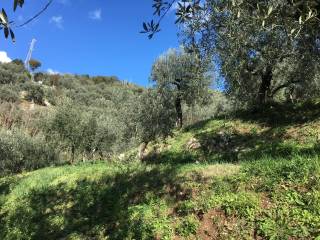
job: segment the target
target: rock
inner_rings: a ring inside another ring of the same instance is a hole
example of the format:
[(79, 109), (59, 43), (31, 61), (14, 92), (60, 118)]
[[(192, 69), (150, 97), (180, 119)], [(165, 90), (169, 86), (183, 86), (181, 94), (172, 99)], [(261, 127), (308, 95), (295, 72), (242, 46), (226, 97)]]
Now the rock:
[(201, 146), (201, 145), (198, 139), (194, 138), (191, 138), (187, 143), (186, 145), (188, 149), (192, 150), (196, 150), (202, 147)]
[(46, 100), (44, 100), (44, 105), (48, 107), (52, 105)]
[(123, 153), (118, 156), (119, 160), (121, 160), (121, 161), (125, 159), (125, 154)]

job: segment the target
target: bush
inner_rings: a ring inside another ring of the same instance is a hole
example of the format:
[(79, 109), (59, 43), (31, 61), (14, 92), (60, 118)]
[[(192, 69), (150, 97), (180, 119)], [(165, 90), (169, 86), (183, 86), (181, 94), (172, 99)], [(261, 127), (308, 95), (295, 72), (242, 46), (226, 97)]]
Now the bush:
[(136, 205), (129, 208), (128, 231), (130, 239), (139, 239), (143, 240), (152, 239), (172, 239), (173, 231), (172, 227), (170, 226), (171, 222), (167, 215), (166, 216), (167, 210), (167, 206), (163, 201), (159, 200), (153, 200), (147, 204)]
[(17, 104), (6, 102), (0, 104), (0, 126), (2, 126), (4, 128), (10, 129), (17, 126), (21, 125), (21, 124), (23, 120), (23, 113)]
[(17, 64), (13, 62), (9, 63), (4, 63), (0, 64), (0, 84), (12, 84), (24, 82), (28, 81), (30, 78), (29, 74), (28, 73), (25, 69), (23, 65)]
[(138, 134), (141, 141), (147, 143), (160, 137), (164, 138), (172, 134), (175, 125), (176, 119), (176, 114), (174, 106), (174, 101), (170, 95), (165, 92), (161, 94), (154, 90), (148, 89), (145, 93), (140, 96), (138, 103), (138, 112), (136, 115), (136, 126), (138, 130)]
[(44, 142), (42, 138), (36, 137), (31, 137), (24, 133), (20, 132), (16, 132), (0, 131), (0, 176), (10, 173), (17, 173), (21, 172), (25, 170), (32, 170), (52, 165), (58, 161), (57, 155), (54, 149)]
[(18, 101), (19, 99), (19, 94), (17, 90), (7, 85), (5, 85), (0, 87), (0, 102), (9, 102), (13, 103)]
[(45, 93), (44, 92), (43, 88), (39, 85), (32, 83), (28, 83), (23, 86), (23, 88), (27, 91), (26, 100), (31, 101), (33, 101), (38, 104), (43, 104), (44, 98)]
[(89, 114), (78, 107), (69, 102), (58, 108), (56, 112), (47, 119), (45, 121), (43, 125), (43, 129), (47, 139), (55, 139), (56, 143), (63, 149), (71, 154), (70, 158), (72, 163), (80, 154), (84, 157), (92, 158), (95, 152), (102, 157), (111, 151), (111, 148), (114, 143), (115, 138), (104, 121), (98, 122), (96, 117), (89, 112)]
[(199, 221), (195, 216), (191, 215), (189, 215), (181, 221), (181, 222), (178, 226), (176, 230), (177, 233), (181, 236), (186, 238), (197, 233), (197, 230), (199, 226)]
[(59, 93), (51, 88), (45, 88), (44, 90), (44, 94), (46, 99), (50, 104), (55, 105), (57, 104), (57, 100), (59, 96)]

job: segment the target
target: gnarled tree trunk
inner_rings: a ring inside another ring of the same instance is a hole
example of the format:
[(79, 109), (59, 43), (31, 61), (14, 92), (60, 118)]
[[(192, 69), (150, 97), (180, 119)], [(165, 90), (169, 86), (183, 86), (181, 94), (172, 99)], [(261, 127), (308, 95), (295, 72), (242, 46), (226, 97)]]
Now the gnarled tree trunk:
[(139, 149), (138, 156), (139, 160), (144, 160), (145, 156), (145, 151), (147, 147), (148, 143), (146, 142), (144, 142), (140, 144)]
[(181, 103), (182, 101), (180, 97), (181, 96), (178, 96), (175, 101), (175, 106), (177, 115), (177, 119), (176, 123), (178, 128), (182, 128), (183, 124), (183, 118), (182, 107), (182, 103)]
[(258, 97), (258, 103), (260, 107), (264, 107), (263, 106), (266, 102), (268, 94), (267, 94), (270, 89), (273, 76), (272, 67), (273, 66), (268, 65), (261, 75), (261, 84), (259, 88)]

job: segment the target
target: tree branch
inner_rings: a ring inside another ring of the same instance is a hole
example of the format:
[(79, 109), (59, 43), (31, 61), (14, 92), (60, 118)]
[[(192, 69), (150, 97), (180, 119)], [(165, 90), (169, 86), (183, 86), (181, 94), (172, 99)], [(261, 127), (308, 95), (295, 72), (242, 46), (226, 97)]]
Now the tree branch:
[(272, 98), (273, 98), (276, 93), (282, 89), (288, 87), (293, 84), (295, 84), (300, 82), (302, 81), (297, 80), (295, 81), (291, 81), (281, 85), (274, 89), (270, 95), (268, 96)]
[(15, 27), (18, 28), (22, 27), (24, 26), (35, 20), (37, 18), (48, 9), (48, 7), (52, 4), (53, 0), (49, 0), (49, 2), (36, 14), (31, 18), (25, 22)]

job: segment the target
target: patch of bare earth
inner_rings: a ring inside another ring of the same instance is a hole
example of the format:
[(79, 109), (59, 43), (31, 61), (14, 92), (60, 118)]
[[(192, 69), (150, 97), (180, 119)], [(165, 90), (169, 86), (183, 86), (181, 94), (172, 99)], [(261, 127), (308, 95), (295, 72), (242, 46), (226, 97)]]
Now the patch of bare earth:
[(266, 193), (262, 193), (260, 198), (261, 200), (260, 204), (263, 209), (270, 209), (272, 205), (271, 199), (269, 197)]
[[(205, 214), (204, 214), (197, 232), (197, 239), (206, 240), (213, 240), (230, 239), (230, 236), (235, 236), (234, 234), (239, 231), (240, 231), (241, 225), (242, 224), (238, 218), (230, 216), (231, 217), (226, 217), (225, 213), (221, 210), (213, 209), (212, 210)], [(252, 232), (252, 234), (247, 235), (249, 236), (251, 235), (250, 239), (255, 239)]]
[(224, 212), (217, 210), (212, 209), (214, 210), (211, 210), (207, 213), (203, 215), (201, 222), (201, 224), (198, 230), (197, 235), (200, 239), (205, 240), (207, 240), (218, 239), (219, 235), (219, 226), (220, 228), (218, 221), (221, 222), (225, 220)]
[(313, 138), (319, 140), (320, 138), (320, 125), (319, 121), (317, 121), (310, 123), (306, 124), (302, 124), (293, 126), (287, 129), (284, 136), (284, 139), (293, 140), (291, 139), (295, 140), (300, 143), (308, 143), (309, 140), (310, 142), (310, 138)]

